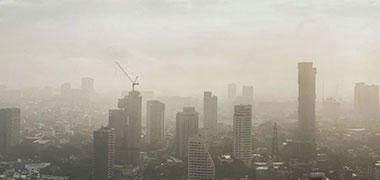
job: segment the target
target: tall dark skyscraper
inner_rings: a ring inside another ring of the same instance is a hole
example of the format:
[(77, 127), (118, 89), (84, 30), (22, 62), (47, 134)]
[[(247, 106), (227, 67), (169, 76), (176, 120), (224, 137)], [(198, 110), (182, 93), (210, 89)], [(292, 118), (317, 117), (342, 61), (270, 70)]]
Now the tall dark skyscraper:
[(196, 112), (194, 107), (184, 107), (182, 112), (178, 112), (176, 116), (176, 137), (175, 142), (176, 156), (180, 158), (186, 158), (187, 154), (187, 150), (188, 142), (189, 138), (194, 136), (198, 134), (198, 126), (199, 116), (198, 112)]
[(116, 154), (115, 163), (121, 165), (122, 165), (126, 163), (126, 140), (125, 135), (127, 131), (127, 114), (125, 110), (119, 109), (112, 109), (114, 110), (109, 110), (109, 121), (108, 125), (109, 127), (114, 129), (115, 131), (115, 156)]
[(94, 138), (93, 149), (94, 153), (93, 170), (93, 180), (110, 180), (114, 177), (114, 173), (115, 149), (115, 134), (114, 129), (106, 127), (103, 127), (98, 130), (94, 132)]
[(299, 137), (298, 135), (299, 140), (310, 143), (315, 144), (316, 133), (315, 118), (315, 112), (316, 90), (316, 68), (313, 67), (313, 63), (309, 62), (302, 62), (298, 64), (298, 82), (299, 88), (298, 107), (298, 111), (299, 133)]
[(217, 102), (218, 104), (218, 100), (217, 96), (213, 95), (212, 96), (212, 92), (204, 92), (204, 99), (203, 103), (204, 107), (203, 106), (204, 118), (204, 127), (206, 131), (208, 137), (210, 135), (215, 135), (217, 131), (217, 119), (218, 107)]
[(131, 165), (137, 165), (140, 151), (141, 138), (142, 108), (142, 98), (138, 91), (129, 91), (129, 95), (119, 100), (118, 107), (126, 113), (127, 119), (126, 127), (124, 133), (124, 138), (125, 146), (124, 150), (126, 151), (126, 164)]
[(151, 100), (147, 102), (147, 139), (148, 143), (155, 147), (157, 147), (163, 144), (165, 140), (164, 132), (165, 132), (164, 122), (165, 118), (165, 104), (157, 100)]
[(6, 152), (8, 151), (10, 147), (19, 143), (20, 141), (20, 109), (16, 108), (7, 108), (5, 109), (0, 109), (0, 153), (2, 152)]
[(232, 83), (230, 84), (228, 84), (228, 99), (233, 100), (236, 98), (237, 88), (236, 84)]
[(379, 86), (375, 85), (367, 85), (364, 83), (356, 83), (355, 88), (355, 98), (354, 96), (355, 103), (354, 101), (355, 109), (356, 111), (367, 117), (373, 116), (379, 112)]

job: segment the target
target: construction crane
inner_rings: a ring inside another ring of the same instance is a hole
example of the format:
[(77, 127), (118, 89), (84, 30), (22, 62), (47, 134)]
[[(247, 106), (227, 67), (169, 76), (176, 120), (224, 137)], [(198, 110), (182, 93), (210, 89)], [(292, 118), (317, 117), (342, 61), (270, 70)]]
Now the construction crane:
[(138, 76), (135, 77), (135, 79), (132, 79), (132, 78), (127, 72), (121, 65), (119, 62), (115, 61), (115, 63), (127, 77), (131, 82), (132, 86), (132, 91), (135, 91), (135, 86), (139, 85), (138, 81), (137, 83), (138, 79)]

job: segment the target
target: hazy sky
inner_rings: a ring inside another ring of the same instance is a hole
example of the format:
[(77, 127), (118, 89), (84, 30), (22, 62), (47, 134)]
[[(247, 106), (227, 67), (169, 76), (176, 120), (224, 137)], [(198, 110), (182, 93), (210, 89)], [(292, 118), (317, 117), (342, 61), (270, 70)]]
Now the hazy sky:
[(64, 82), (72, 82), (73, 86), (79, 87), (80, 77), (90, 76), (96, 79), (96, 87), (99, 91), (118, 90), (129, 88), (129, 83), (112, 62), (116, 59), (129, 68), (132, 73), (140, 75), (142, 85), (139, 89), (153, 90), (160, 94), (169, 93), (183, 95), (201, 94), (203, 90), (212, 90), (221, 96), (225, 95), (226, 85), (231, 82), (254, 85), (257, 96), (293, 98), (297, 96), (297, 61), (313, 61), (318, 70), (318, 89), (320, 94), (324, 83), (326, 96), (351, 96), (354, 83), (358, 81), (380, 84), (380, 1), (374, 0), (214, 0), (41, 0), (0, 0), (0, 83), (13, 88), (37, 86), (58, 86)]

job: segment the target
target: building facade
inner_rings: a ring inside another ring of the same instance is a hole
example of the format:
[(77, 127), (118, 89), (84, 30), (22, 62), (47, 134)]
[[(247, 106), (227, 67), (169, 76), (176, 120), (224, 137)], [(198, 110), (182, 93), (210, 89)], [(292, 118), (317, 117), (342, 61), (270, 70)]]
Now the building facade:
[(217, 132), (217, 124), (218, 104), (217, 106), (218, 101), (217, 96), (213, 95), (212, 96), (212, 92), (204, 92), (203, 108), (204, 112), (204, 127), (208, 136), (215, 135)]
[(125, 164), (134, 166), (138, 165), (138, 159), (140, 151), (141, 140), (142, 130), (142, 98), (138, 91), (130, 91), (128, 95), (121, 99), (119, 99), (118, 106), (126, 115), (127, 119), (126, 126), (124, 129), (124, 136)]
[(164, 124), (165, 118), (165, 104), (157, 100), (149, 100), (151, 101), (147, 101), (147, 142), (151, 145), (155, 147), (162, 145), (165, 141), (165, 128)]
[(299, 87), (298, 106), (298, 114), (299, 132), (298, 136), (299, 140), (315, 144), (316, 133), (315, 120), (315, 112), (316, 90), (316, 68), (313, 67), (313, 63), (309, 62), (302, 62), (298, 64), (298, 83)]
[(375, 85), (367, 85), (364, 83), (356, 83), (354, 93), (354, 102), (355, 110), (359, 113), (368, 117), (375, 115), (379, 112), (379, 86)]
[(198, 126), (199, 116), (198, 112), (196, 112), (194, 107), (184, 107), (182, 112), (178, 112), (176, 116), (176, 132), (175, 147), (176, 153), (175, 153), (178, 158), (182, 158), (182, 159), (187, 157), (187, 150), (188, 142), (189, 138), (198, 134)]
[(8, 108), (4, 109), (0, 109), (0, 153), (2, 152), (6, 152), (13, 146), (20, 143), (21, 138), (20, 129), (20, 113), (21, 115), (20, 110), (19, 108)]
[(201, 141), (200, 137), (196, 137), (189, 138), (188, 145), (188, 180), (215, 180), (215, 166), (212, 158), (207, 149), (206, 144)]
[(233, 154), (234, 158), (238, 159), (242, 161), (243, 161), (246, 166), (251, 167), (252, 153), (252, 106), (250, 105), (237, 105), (234, 107), (233, 128)]
[(128, 126), (127, 125), (127, 119), (128, 119), (126, 111), (121, 109), (111, 109), (113, 110), (109, 110), (109, 120), (108, 125), (109, 127), (114, 129), (115, 133), (115, 161), (116, 164), (122, 165), (126, 163), (126, 137), (125, 135), (127, 131)]
[(94, 131), (94, 138), (93, 149), (94, 155), (93, 168), (94, 166), (93, 173), (93, 180), (109, 180), (113, 178), (114, 176), (114, 172), (115, 150), (115, 133), (114, 129), (107, 127), (103, 127), (98, 130)]

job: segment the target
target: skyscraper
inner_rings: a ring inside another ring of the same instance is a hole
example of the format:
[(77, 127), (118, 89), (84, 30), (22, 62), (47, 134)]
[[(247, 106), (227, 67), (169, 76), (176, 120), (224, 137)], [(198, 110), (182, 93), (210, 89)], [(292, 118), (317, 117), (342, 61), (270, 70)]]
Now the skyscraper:
[(204, 92), (204, 99), (203, 103), (204, 107), (204, 127), (206, 131), (208, 137), (210, 135), (215, 135), (217, 131), (217, 117), (218, 109), (217, 100), (218, 102), (217, 96), (213, 95), (212, 96), (212, 92)]
[(126, 96), (122, 99), (119, 99), (118, 107), (126, 113), (127, 117), (127, 122), (124, 134), (124, 138), (126, 155), (126, 164), (133, 165), (137, 165), (138, 161), (139, 154), (141, 141), (141, 125), (142, 117), (141, 119), (142, 111), (142, 98), (138, 91), (130, 91), (128, 96)]
[(199, 117), (198, 112), (196, 112), (194, 107), (184, 107), (182, 112), (178, 112), (176, 116), (176, 137), (175, 142), (176, 148), (175, 146), (176, 152), (176, 156), (180, 158), (186, 158), (187, 154), (187, 150), (188, 140), (190, 137), (195, 136), (198, 132), (198, 125)]
[(87, 92), (85, 93), (90, 93), (94, 92), (94, 79), (93, 79), (89, 77), (85, 77), (81, 79), (81, 87), (82, 91)]
[(112, 179), (114, 175), (114, 171), (115, 149), (115, 134), (114, 129), (106, 127), (103, 127), (98, 130), (94, 132), (94, 138), (93, 149), (94, 153), (93, 170), (93, 180), (103, 180)]
[(5, 109), (0, 109), (0, 153), (2, 152), (6, 152), (8, 151), (10, 147), (19, 143), (20, 141), (20, 109), (18, 108), (7, 108)]
[(126, 137), (125, 135), (127, 131), (127, 114), (125, 110), (119, 109), (111, 109), (113, 110), (109, 110), (109, 120), (108, 127), (113, 128), (115, 132), (115, 159), (115, 163), (118, 164), (122, 165), (126, 163)]
[(355, 95), (354, 100), (355, 110), (363, 115), (367, 116), (372, 116), (378, 113), (379, 111), (379, 86), (375, 85), (367, 85), (364, 83), (356, 83), (355, 88)]
[(164, 132), (165, 130), (164, 124), (165, 116), (165, 104), (157, 100), (149, 100), (151, 101), (147, 101), (147, 140), (149, 144), (156, 147), (163, 144), (165, 140)]
[(206, 146), (199, 137), (195, 136), (196, 137), (189, 138), (188, 145), (188, 180), (215, 180), (215, 166), (212, 158), (208, 151)]
[(237, 90), (236, 84), (232, 83), (230, 84), (228, 84), (228, 99), (233, 100), (236, 98), (236, 94)]
[(309, 62), (302, 62), (298, 64), (298, 82), (299, 88), (298, 107), (298, 111), (299, 133), (299, 140), (313, 144), (315, 144), (315, 135), (316, 131), (315, 122), (315, 111), (316, 89), (316, 68), (313, 67), (313, 63)]
[(243, 161), (246, 166), (251, 167), (252, 147), (252, 137), (251, 133), (252, 129), (252, 106), (250, 105), (237, 105), (234, 107), (233, 130), (233, 156), (237, 159)]

